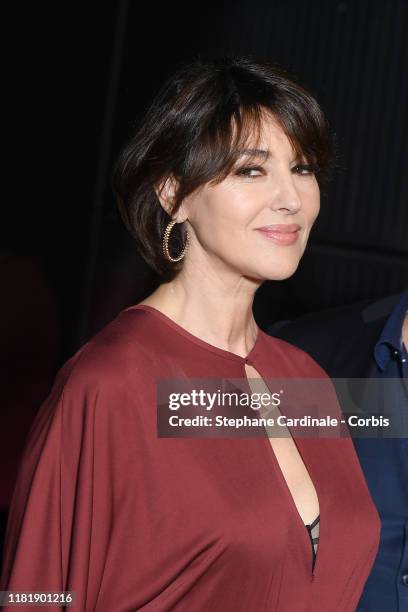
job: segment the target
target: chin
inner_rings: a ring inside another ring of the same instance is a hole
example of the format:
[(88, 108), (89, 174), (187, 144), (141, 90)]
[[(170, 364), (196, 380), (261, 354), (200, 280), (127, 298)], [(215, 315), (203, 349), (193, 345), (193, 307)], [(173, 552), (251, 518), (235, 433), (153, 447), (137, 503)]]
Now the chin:
[(275, 266), (274, 268), (262, 269), (254, 269), (243, 273), (246, 277), (251, 279), (257, 282), (274, 281), (280, 281), (285, 280), (291, 277), (296, 271), (298, 267), (298, 262), (296, 265), (288, 266), (280, 266), (282, 267)]
[(296, 271), (300, 262), (295, 263), (297, 264), (281, 266), (275, 266), (266, 271), (265, 276), (266, 280), (285, 280), (291, 277)]

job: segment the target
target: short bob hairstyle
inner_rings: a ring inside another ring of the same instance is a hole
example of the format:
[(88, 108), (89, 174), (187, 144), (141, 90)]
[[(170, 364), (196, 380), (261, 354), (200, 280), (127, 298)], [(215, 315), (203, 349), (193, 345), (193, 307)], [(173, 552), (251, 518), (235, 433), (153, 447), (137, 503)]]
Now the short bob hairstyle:
[[(136, 131), (120, 154), (114, 170), (112, 184), (121, 216), (127, 228), (135, 239), (143, 257), (165, 282), (172, 280), (182, 268), (183, 260), (176, 263), (165, 260), (162, 249), (163, 235), (166, 227), (178, 209), (184, 198), (206, 183), (216, 184), (226, 177), (238, 159), (240, 148), (256, 147), (262, 125), (263, 111), (271, 112), (289, 139), (297, 156), (313, 166), (320, 187), (328, 178), (335, 158), (334, 139), (322, 111), (315, 98), (280, 69), (265, 61), (254, 61), (246, 57), (224, 57), (213, 59), (196, 59), (180, 68), (166, 81), (145, 113)], [(156, 193), (168, 177), (175, 178), (177, 186), (170, 217), (164, 210)], [(184, 242), (183, 224), (176, 224), (171, 233), (172, 247), (171, 254), (176, 257)]]

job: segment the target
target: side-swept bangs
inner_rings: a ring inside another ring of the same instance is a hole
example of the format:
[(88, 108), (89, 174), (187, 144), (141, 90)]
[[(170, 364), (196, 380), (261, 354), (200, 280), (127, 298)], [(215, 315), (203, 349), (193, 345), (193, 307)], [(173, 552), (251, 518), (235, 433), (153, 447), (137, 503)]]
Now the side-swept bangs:
[[(171, 218), (161, 205), (156, 192), (168, 177), (175, 177), (177, 186), (171, 213), (173, 217), (185, 198), (206, 183), (218, 183), (228, 175), (237, 162), (242, 150), (258, 150), (266, 112), (278, 121), (291, 143), (297, 158), (303, 159), (314, 167), (318, 183), (322, 185), (328, 180), (334, 161), (334, 140), (322, 111), (314, 97), (285, 73), (266, 62), (257, 62), (244, 58), (222, 58), (207, 60), (199, 59), (181, 68), (167, 80), (146, 112), (134, 134), (121, 153), (114, 170), (113, 186), (122, 218), (148, 264), (165, 280), (171, 280), (182, 267), (182, 261), (176, 264), (167, 261), (162, 255), (162, 239), (165, 228)], [(172, 231), (173, 247), (177, 254), (184, 240), (182, 227), (178, 224)]]

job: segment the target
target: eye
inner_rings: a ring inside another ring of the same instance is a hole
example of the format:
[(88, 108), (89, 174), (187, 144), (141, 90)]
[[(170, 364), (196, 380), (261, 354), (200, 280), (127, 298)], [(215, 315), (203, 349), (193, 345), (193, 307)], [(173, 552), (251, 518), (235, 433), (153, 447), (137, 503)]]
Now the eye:
[(250, 178), (255, 178), (255, 177), (260, 175), (260, 174), (253, 174), (251, 173), (255, 172), (263, 174), (264, 171), (262, 167), (258, 166), (247, 166), (249, 167), (244, 167), (236, 171), (236, 174), (240, 176), (244, 176)]
[(299, 175), (304, 176), (315, 174), (317, 170), (317, 166), (312, 164), (298, 164), (292, 168), (292, 171)]

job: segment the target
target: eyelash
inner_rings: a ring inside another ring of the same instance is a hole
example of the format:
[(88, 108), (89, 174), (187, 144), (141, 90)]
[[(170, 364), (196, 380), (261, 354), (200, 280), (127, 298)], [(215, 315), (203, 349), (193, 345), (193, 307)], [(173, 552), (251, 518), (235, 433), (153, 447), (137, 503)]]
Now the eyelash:
[[(308, 176), (316, 173), (317, 167), (311, 164), (298, 164), (291, 170), (303, 170), (301, 171), (307, 170), (306, 175), (301, 172), (298, 174), (301, 176)], [(238, 175), (245, 176), (248, 178), (257, 178), (249, 175), (250, 171), (263, 171), (263, 168), (260, 166), (249, 166), (240, 169), (235, 173)]]

